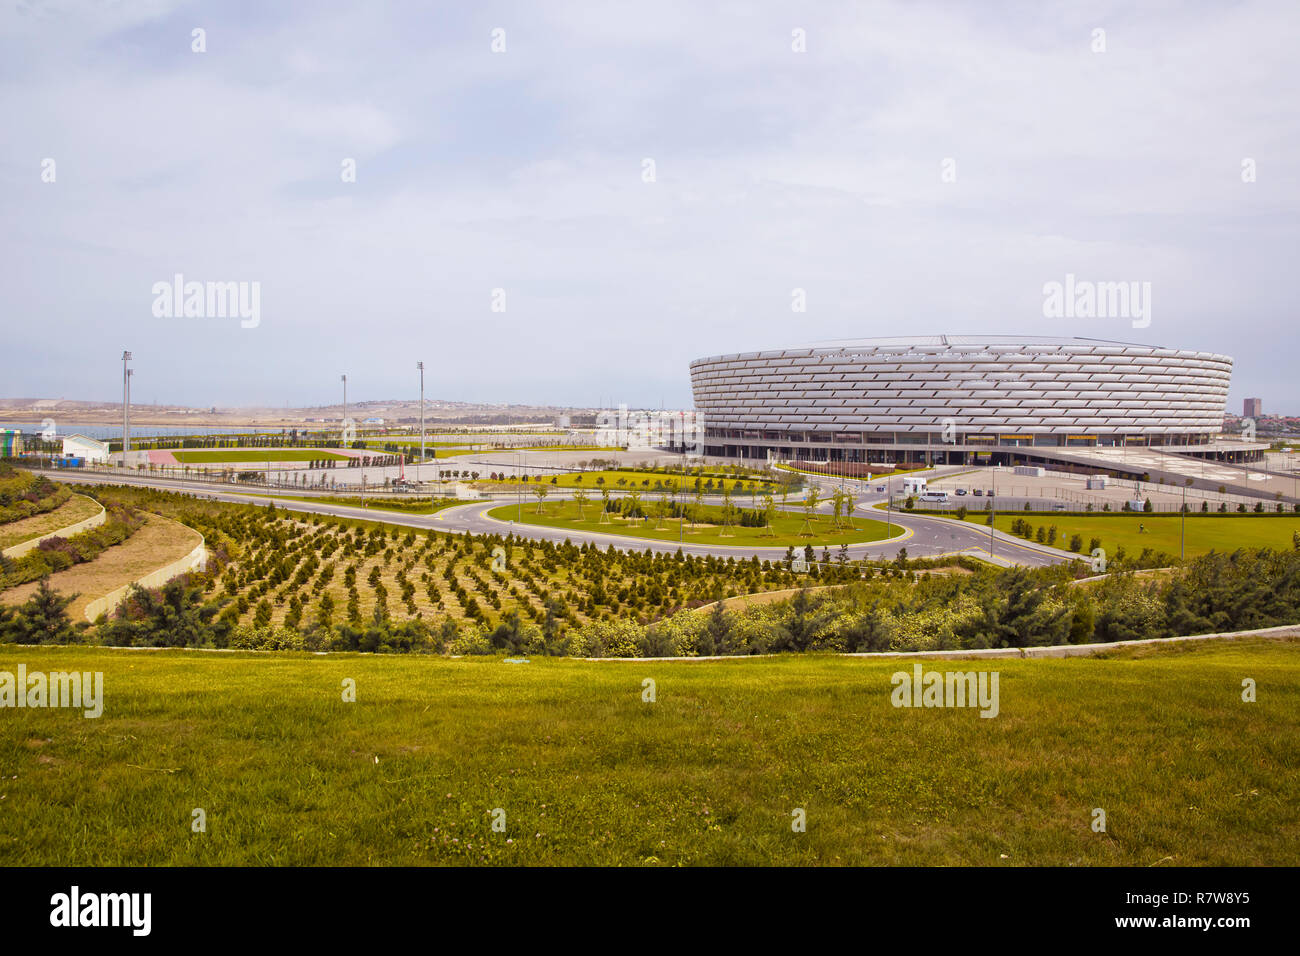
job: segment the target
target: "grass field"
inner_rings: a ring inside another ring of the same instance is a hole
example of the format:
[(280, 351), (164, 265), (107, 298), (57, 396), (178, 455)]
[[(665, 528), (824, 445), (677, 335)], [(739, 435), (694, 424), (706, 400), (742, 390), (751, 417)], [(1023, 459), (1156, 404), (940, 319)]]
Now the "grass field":
[(480, 453), (482, 449), (466, 447), (449, 447), (433, 449), (426, 448), (426, 456), (428, 460), (441, 459), (447, 459), (466, 455)]
[[(1090, 538), (1099, 538), (1103, 549), (1112, 556), (1121, 545), (1129, 555), (1137, 556), (1145, 548), (1178, 556), (1180, 552), (1180, 515), (1126, 515), (1102, 516), (1011, 513), (996, 516), (996, 528), (1009, 533), (1013, 521), (1021, 517), (1036, 526), (1058, 527), (1057, 547), (1066, 548), (1073, 534), (1082, 536), (1085, 553)], [(1291, 549), (1293, 532), (1300, 530), (1300, 515), (1266, 516), (1208, 516), (1189, 514), (1186, 519), (1186, 556), (1191, 557), (1212, 551), (1231, 552), (1241, 548), (1268, 548)], [(987, 518), (984, 514), (971, 513), (966, 520), (983, 526)]]
[(323, 449), (285, 448), (232, 448), (228, 449), (205, 449), (175, 450), (171, 453), (180, 464), (199, 464), (237, 462), (256, 462), (260, 463), (286, 461), (347, 460), (349, 456)]
[[(702, 509), (700, 522), (692, 530), (691, 521), (665, 518), (662, 528), (656, 529), (657, 518), (652, 517), (632, 523), (620, 515), (611, 513), (609, 524), (598, 523), (602, 501), (598, 497), (584, 506), (583, 517), (580, 521), (577, 503), (572, 501), (553, 501), (543, 504), (543, 513), (539, 514), (536, 498), (519, 505), (506, 505), (490, 510), (489, 516), (503, 521), (518, 520), (525, 524), (670, 541), (682, 540), (694, 544), (776, 547), (833, 546), (883, 540), (886, 536), (886, 523), (863, 517), (853, 518), (854, 530), (833, 530), (831, 519), (825, 515), (815, 515), (809, 526), (811, 535), (802, 536), (805, 519), (802, 514), (778, 512), (771, 528), (731, 527), (724, 536), (717, 522), (721, 521), (721, 507), (706, 506)], [(652, 510), (655, 502), (642, 501), (643, 509)], [(895, 525), (892, 536), (898, 536), (903, 532)]]
[[(50, 575), (48, 579), (50, 586), (66, 596), (75, 593), (80, 596), (67, 608), (69, 616), (75, 623), (84, 620), (84, 610), (90, 602), (186, 555), (199, 543), (201, 536), (197, 531), (163, 517), (150, 515), (144, 525), (125, 541), (106, 549), (95, 559)], [(38, 581), (0, 591), (0, 604), (21, 604), (37, 590)]]
[[(546, 475), (547, 484), (553, 476), (559, 479), (552, 487), (571, 489), (581, 488), (598, 493), (601, 488), (612, 491), (639, 491), (657, 493), (665, 489), (685, 487), (688, 493), (693, 493), (695, 476), (687, 475), (684, 482), (681, 474), (631, 470), (625, 471), (604, 470), (566, 473), (556, 476)], [(767, 479), (752, 477), (713, 476), (713, 489), (706, 489), (706, 494), (722, 494), (722, 482), (737, 495), (748, 495), (752, 486), (760, 495), (777, 486)], [(515, 489), (517, 482), (486, 482)], [(530, 481), (524, 485), (526, 493), (532, 485)], [(489, 467), (484, 474), (492, 472)]]
[[(1254, 640), (1110, 654), (1106, 659), (1016, 660), (931, 666), (999, 671), (1000, 714), (987, 720), (970, 709), (895, 709), (890, 675), (912, 662), (811, 656), (712, 662), (589, 663), (554, 658), (511, 666), (496, 658), (465, 659), (142, 652), (86, 648), (0, 646), (0, 669), (101, 671), (104, 679), (104, 716), (90, 720), (68, 709), (7, 709), (0, 725), (0, 865), (170, 865), (673, 864), (1136, 865), (1294, 865), (1300, 861), (1300, 785), (1294, 741), (1300, 738), (1300, 644)], [(1258, 680), (1258, 703), (1240, 699), (1242, 675)], [(1091, 831), (1094, 807), (1106, 810), (1106, 833)], [(344, 679), (356, 681), (356, 703), (341, 701)], [(190, 829), (195, 807), (206, 813), (206, 833)], [(656, 702), (642, 702), (645, 678), (656, 681)], [(806, 811), (806, 833), (791, 829), (794, 810)], [(497, 808), (504, 812), (505, 832), (490, 828)]]
[[(403, 435), (361, 440), (362, 444), (368, 449), (382, 450), (385, 445), (392, 444), (402, 448), (411, 447), (418, 449), (420, 444), (418, 436)], [(431, 448), (463, 448), (474, 443), (466, 441), (435, 441), (426, 439), (425, 443), (426, 451)]]
[(74, 494), (67, 502), (52, 511), (0, 525), (0, 549), (51, 533), (91, 517), (100, 511), (100, 504), (86, 497)]
[(318, 503), (340, 504), (370, 510), (386, 511), (405, 514), (432, 514), (450, 507), (470, 503), (467, 499), (440, 499), (430, 503), (426, 495), (424, 501), (428, 503), (419, 507), (411, 507), (410, 504), (419, 499), (417, 495), (410, 499), (393, 499), (332, 495), (310, 496), (276, 495), (252, 495), (248, 497)]

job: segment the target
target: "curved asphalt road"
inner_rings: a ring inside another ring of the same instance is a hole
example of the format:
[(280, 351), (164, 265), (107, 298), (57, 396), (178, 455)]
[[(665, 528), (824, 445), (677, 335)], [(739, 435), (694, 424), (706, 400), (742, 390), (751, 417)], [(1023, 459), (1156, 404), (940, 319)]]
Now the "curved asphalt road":
[[(268, 499), (265, 495), (227, 491), (206, 483), (172, 479), (49, 470), (40, 472), (56, 480), (86, 484), (133, 485), (192, 494), (224, 502), (266, 505), (273, 500), (277, 508), (298, 512), (377, 521), (407, 527), (471, 534), (514, 534), (538, 540), (584, 542), (618, 549), (715, 556), (783, 560), (787, 547), (707, 545), (553, 528), (488, 518), (487, 511), (512, 503), (503, 498), (455, 506), (430, 515), (412, 515), (331, 503)], [(961, 552), (988, 560), (991, 533), (987, 527), (948, 519), (893, 511), (889, 522), (899, 530), (887, 541), (848, 545), (849, 560), (894, 558), (903, 547), (913, 559)], [(1031, 543), (996, 530), (992, 537), (994, 563), (1043, 566), (1079, 558), (1071, 552)], [(885, 518), (872, 504), (884, 501), (886, 495), (874, 491), (874, 485), (868, 485), (856, 496), (855, 520)], [(809, 481), (828, 495), (839, 485), (829, 480), (810, 477)], [(931, 474), (936, 477), (960, 469), (935, 469)], [(827, 501), (817, 508), (818, 513), (830, 513), (831, 505)], [(835, 545), (831, 550), (833, 561), (840, 550)], [(824, 546), (813, 544), (818, 553)], [(553, 500), (565, 500), (562, 493)]]

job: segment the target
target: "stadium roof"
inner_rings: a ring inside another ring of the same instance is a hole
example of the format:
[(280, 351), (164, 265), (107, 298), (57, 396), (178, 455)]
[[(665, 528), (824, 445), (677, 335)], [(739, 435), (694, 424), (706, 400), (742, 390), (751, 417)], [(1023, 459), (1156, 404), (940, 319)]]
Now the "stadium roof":
[(966, 346), (999, 345), (1114, 345), (1129, 347), (1160, 349), (1165, 347), (1141, 343), (1124, 342), (1097, 338), (1073, 337), (1033, 336), (1003, 334), (954, 335), (939, 334), (924, 336), (907, 336), (824, 340), (791, 347), (796, 348), (818, 348), (897, 346)]

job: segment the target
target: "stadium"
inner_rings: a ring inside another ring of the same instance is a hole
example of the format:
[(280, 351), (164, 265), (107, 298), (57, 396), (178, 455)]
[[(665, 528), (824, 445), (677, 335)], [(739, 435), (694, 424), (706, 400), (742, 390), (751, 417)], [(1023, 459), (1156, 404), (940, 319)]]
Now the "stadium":
[(1116, 450), (1139, 448), (1226, 461), (1253, 461), (1261, 449), (1220, 439), (1233, 361), (1226, 355), (1089, 339), (942, 335), (838, 341), (788, 349), (725, 355), (696, 360), (690, 367), (696, 412), (703, 418), (704, 455), (719, 458), (841, 463), (851, 471), (865, 471), (878, 464), (1070, 464), (1113, 467)]

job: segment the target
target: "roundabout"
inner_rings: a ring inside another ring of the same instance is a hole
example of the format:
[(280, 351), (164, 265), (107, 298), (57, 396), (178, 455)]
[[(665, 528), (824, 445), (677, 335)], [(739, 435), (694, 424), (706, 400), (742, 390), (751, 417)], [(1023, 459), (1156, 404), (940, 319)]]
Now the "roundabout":
[[(324, 515), (455, 533), (487, 535), (514, 535), (560, 543), (566, 540), (625, 550), (665, 552), (767, 560), (782, 560), (791, 544), (761, 544), (762, 538), (732, 539), (732, 543), (709, 543), (691, 539), (689, 534), (669, 535), (664, 539), (631, 535), (611, 524), (606, 531), (544, 526), (489, 514), (503, 509), (517, 512), (536, 505), (511, 504), (496, 498), (449, 507), (432, 514), (406, 514), (301, 498), (278, 497), (223, 489), (210, 483), (116, 473), (106, 474), (45, 470), (52, 479), (89, 485), (100, 484), (133, 485), (186, 493), (216, 500), (264, 506), (271, 504), (290, 512)], [(894, 559), (904, 547), (911, 558), (930, 558), (961, 553), (987, 560), (990, 541), (994, 542), (994, 563), (1039, 566), (1073, 560), (1076, 556), (1055, 548), (1025, 542), (999, 530), (992, 534), (981, 526), (946, 518), (893, 512), (884, 523), (891, 532), (897, 526), (903, 533), (847, 544), (847, 560)], [(868, 489), (854, 495), (856, 512), (862, 514), (885, 497)], [(842, 542), (816, 537), (799, 540), (796, 550), (810, 544), (818, 552), (824, 547), (838, 551)], [(816, 513), (823, 526), (829, 523), (828, 505), (823, 504)], [(783, 511), (802, 523), (803, 511)], [(572, 498), (556, 496), (551, 503)], [(872, 512), (879, 526), (879, 512)]]

